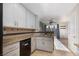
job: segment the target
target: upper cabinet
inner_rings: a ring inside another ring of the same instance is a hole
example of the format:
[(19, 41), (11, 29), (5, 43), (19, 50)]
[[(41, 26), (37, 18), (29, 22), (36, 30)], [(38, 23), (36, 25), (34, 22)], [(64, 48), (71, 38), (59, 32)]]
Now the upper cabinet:
[(4, 5), (3, 3), (3, 26), (13, 27), (26, 28), (35, 29), (35, 15), (25, 8), (20, 4), (13, 3), (9, 4), (5, 3)]
[(36, 18), (35, 20), (35, 15), (30, 12), (27, 11), (26, 15), (27, 14), (26, 26), (28, 28), (36, 29), (35, 28), (35, 22)]
[(31, 25), (29, 26), (34, 29), (35, 27), (35, 15), (34, 15), (30, 13), (29, 17), (30, 15), (29, 20), (29, 22), (27, 22)]
[(15, 23), (15, 12), (14, 9), (13, 11), (14, 7), (11, 3), (10, 5), (8, 4), (3, 4), (3, 26), (9, 26), (13, 27), (17, 24), (13, 24)]

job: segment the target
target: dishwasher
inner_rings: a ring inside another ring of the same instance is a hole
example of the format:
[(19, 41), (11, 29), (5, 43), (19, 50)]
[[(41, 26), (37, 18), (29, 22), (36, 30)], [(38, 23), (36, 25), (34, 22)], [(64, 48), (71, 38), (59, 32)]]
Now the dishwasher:
[(31, 38), (30, 38), (20, 41), (20, 56), (30, 56), (31, 54)]

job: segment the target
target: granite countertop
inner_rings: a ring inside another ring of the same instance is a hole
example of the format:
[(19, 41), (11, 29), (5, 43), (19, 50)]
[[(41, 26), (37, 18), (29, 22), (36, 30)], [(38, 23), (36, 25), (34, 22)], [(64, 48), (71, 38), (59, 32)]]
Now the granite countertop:
[(54, 34), (54, 32), (42, 32), (38, 31), (40, 32), (20, 32), (8, 33), (4, 32), (6, 33), (3, 33), (3, 36), (15, 35), (24, 34), (35, 33), (39, 33), (47, 35)]

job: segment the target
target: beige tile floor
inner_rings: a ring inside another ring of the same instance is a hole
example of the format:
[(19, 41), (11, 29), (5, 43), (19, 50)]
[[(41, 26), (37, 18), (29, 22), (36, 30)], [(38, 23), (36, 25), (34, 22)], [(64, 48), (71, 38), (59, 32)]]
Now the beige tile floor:
[(59, 50), (54, 50), (52, 53), (43, 51), (36, 50), (31, 56), (72, 56), (74, 55), (70, 52)]
[(51, 56), (53, 54), (48, 52), (37, 50), (34, 52), (33, 52), (31, 56)]
[(51, 55), (56, 56), (72, 56), (74, 55), (70, 52), (61, 50), (54, 50), (53, 54)]

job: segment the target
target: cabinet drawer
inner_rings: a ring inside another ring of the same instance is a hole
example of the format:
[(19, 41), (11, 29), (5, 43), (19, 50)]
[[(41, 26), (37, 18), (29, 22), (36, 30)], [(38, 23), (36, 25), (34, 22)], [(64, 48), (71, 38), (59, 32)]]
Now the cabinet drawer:
[(20, 52), (19, 54), (19, 48), (17, 48), (17, 49), (6, 54), (3, 56), (19, 56)]
[(3, 55), (7, 54), (8, 53), (17, 49), (18, 47), (19, 49), (19, 42), (16, 43), (3, 47)]

